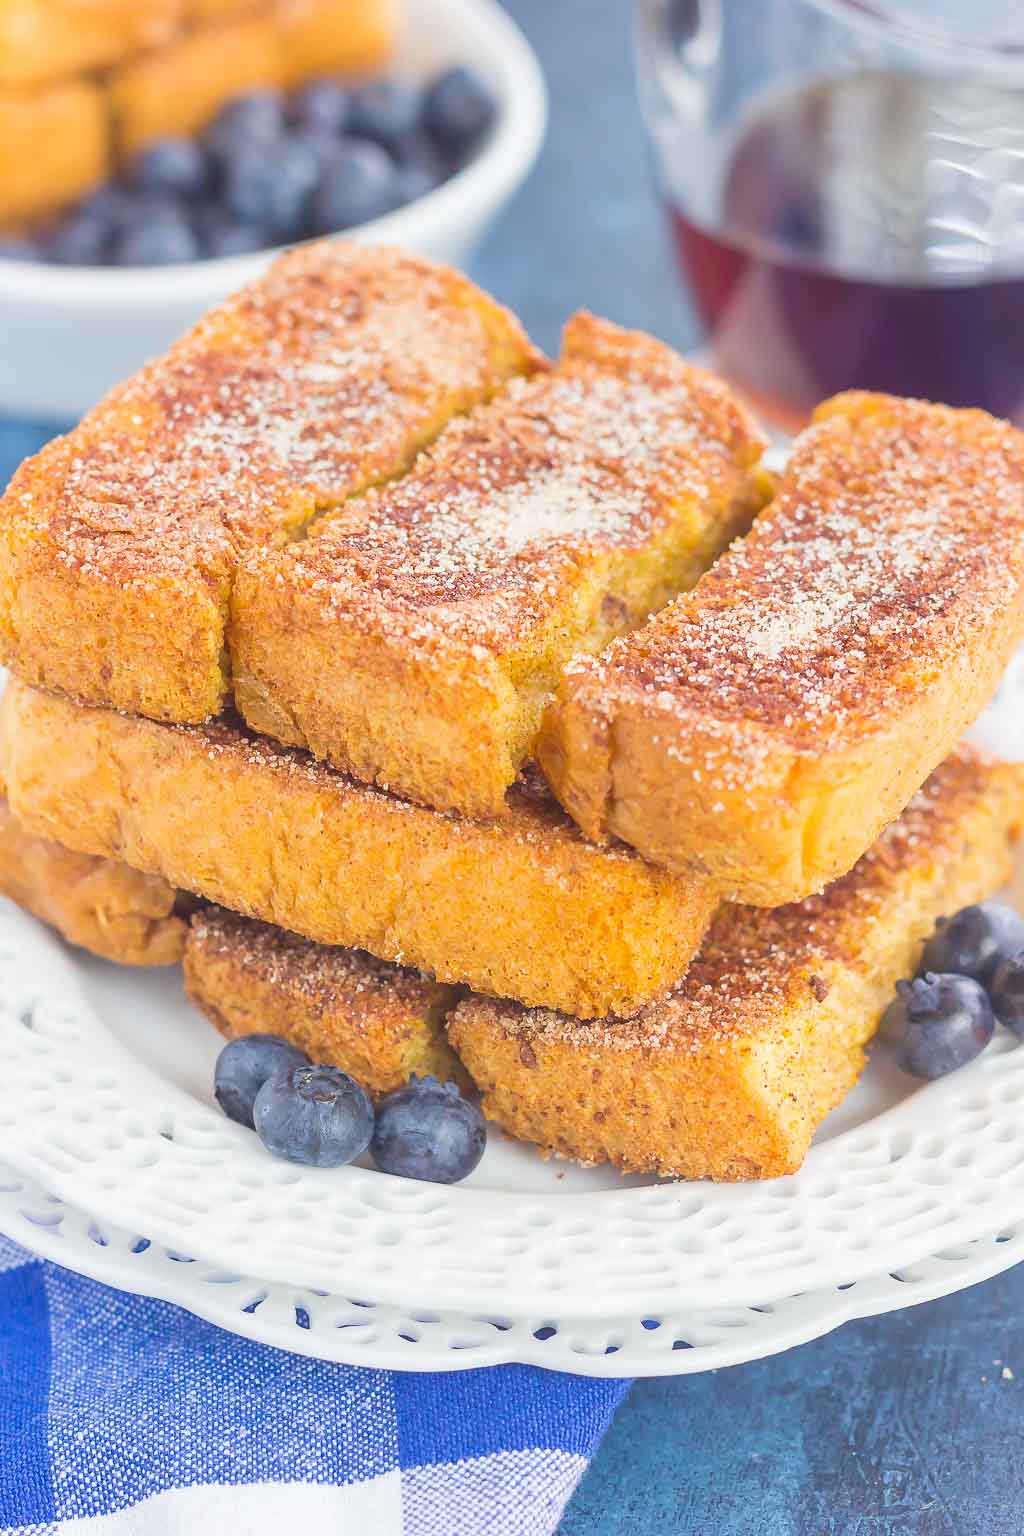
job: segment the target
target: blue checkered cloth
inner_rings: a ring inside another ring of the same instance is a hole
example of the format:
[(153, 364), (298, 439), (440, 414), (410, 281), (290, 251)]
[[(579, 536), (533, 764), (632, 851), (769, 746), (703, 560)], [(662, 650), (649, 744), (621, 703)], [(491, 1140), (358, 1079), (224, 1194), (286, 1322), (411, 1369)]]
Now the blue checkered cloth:
[(118, 1292), (35, 1257), (0, 1237), (0, 1531), (36, 1535), (82, 1531), (90, 1536), (279, 1536), (290, 1531), (322, 1536), (539, 1536), (552, 1530), (626, 1388), (626, 1383), (588, 1380), (517, 1366), (444, 1374), (415, 1374), (327, 1364), (237, 1338), (167, 1303)]
[[(327, 1364), (242, 1340), (163, 1302), (124, 1294), (45, 1262), (0, 1236), (0, 1532), (81, 1532), (90, 1536), (265, 1536), (301, 1531), (303, 1536), (536, 1536), (551, 1532), (628, 1384), (586, 1380), (519, 1366), (443, 1374), (411, 1374)], [(37, 450), (58, 428), (0, 422), (0, 487), (23, 457)]]

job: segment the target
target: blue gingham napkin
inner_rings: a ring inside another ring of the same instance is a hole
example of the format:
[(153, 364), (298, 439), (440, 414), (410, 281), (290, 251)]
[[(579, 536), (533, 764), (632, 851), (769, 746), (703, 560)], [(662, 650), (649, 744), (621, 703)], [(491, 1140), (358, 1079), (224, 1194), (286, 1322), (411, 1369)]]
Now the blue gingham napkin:
[(413, 1374), (327, 1364), (240, 1339), (167, 1303), (122, 1293), (41, 1260), (0, 1236), (0, 1531), (91, 1536), (279, 1536), (292, 1530), (313, 1536), (540, 1536), (552, 1530), (628, 1384), (581, 1379), (516, 1365), (446, 1374)]
[[(115, 1536), (282, 1535), (290, 1530), (335, 1536), (539, 1536), (551, 1532), (627, 1386), (587, 1380), (521, 1367), (425, 1375), (326, 1364), (239, 1339), (166, 1303), (121, 1293), (42, 1261), (0, 1236), (0, 1531)], [(0, 421), (0, 488), (23, 457), (40, 447), (59, 428)]]

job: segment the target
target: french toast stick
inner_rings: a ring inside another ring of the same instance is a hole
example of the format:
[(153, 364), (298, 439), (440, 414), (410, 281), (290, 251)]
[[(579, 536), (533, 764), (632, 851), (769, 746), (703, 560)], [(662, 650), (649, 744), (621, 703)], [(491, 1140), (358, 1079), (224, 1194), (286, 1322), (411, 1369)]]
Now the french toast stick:
[(581, 313), (568, 322), (557, 369), (515, 382), (489, 405), (452, 424), (407, 476), (323, 516), (302, 543), (256, 553), (244, 563), (234, 584), (229, 637), (237, 707), (252, 727), (419, 803), (472, 815), (496, 814), (533, 747), (543, 707), (573, 653), (598, 651), (692, 585), (736, 535), (746, 530), (767, 495), (766, 476), (757, 468), (764, 441), (751, 419), (720, 382), (693, 368), (657, 340)]
[(192, 916), (185, 947), (184, 972), (187, 995), (228, 1039), (258, 1031), (279, 1034), (307, 1052), (313, 1062), (333, 1064), (352, 1075), (376, 1098), (403, 1085), (413, 1075), (468, 1081), (446, 1039), (443, 1022), (458, 996), (458, 990), (391, 963), (376, 960), (364, 952), (320, 945), (275, 927), (208, 906)]
[(170, 726), (83, 705), (10, 681), (0, 704), (0, 773), (13, 811), (30, 830), (80, 851), (122, 860), (197, 896), (325, 943), (360, 949), (428, 973), (440, 980), (590, 1016), (631, 1013), (678, 979), (702, 939), (716, 903), (700, 883), (656, 869), (625, 848), (601, 849), (587, 842), (538, 782), (523, 781), (502, 818), (469, 820), (419, 807), (342, 776), (307, 757), (221, 722), (204, 727)]
[(397, 0), (276, 0), (274, 11), (282, 82), (287, 89), (310, 78), (333, 74), (363, 75), (385, 67), (396, 44), (398, 17)]
[(0, 892), (59, 931), (67, 941), (100, 956), (127, 965), (157, 966), (176, 963), (182, 959), (188, 923), (179, 909), (178, 892), (158, 876), (138, 872), (123, 863), (73, 851), (52, 840), (37, 837), (23, 828), (11, 813), (6, 801), (0, 796)]
[(0, 0), (0, 87), (31, 87), (49, 84), (110, 66), (140, 51), (160, 46), (172, 36), (183, 19), (183, 0), (62, 0)]
[(29, 220), (93, 191), (111, 172), (111, 146), (103, 94), (99, 87), (87, 80), (71, 80), (29, 88), (0, 88), (0, 228), (17, 228)]
[(1024, 434), (984, 413), (853, 391), (820, 406), (813, 425), (797, 439), (773, 501), (695, 589), (595, 660), (575, 661), (542, 727), (538, 758), (555, 794), (591, 838), (620, 837), (657, 864), (708, 879), (726, 899), (771, 906), (803, 897), (847, 871), (953, 747), (987, 702), (1024, 628)]
[(0, 892), (57, 930), (70, 943), (119, 964), (154, 966), (183, 962), (187, 996), (228, 1039), (254, 1032), (279, 1034), (305, 1050), (314, 1062), (332, 1064), (350, 1073), (375, 1097), (401, 1086), (414, 1074), (469, 1082), (446, 1040), (444, 1021), (460, 990), (358, 951), (315, 944), (286, 931), (212, 906), (195, 906), (157, 876), (141, 874), (124, 863), (80, 853), (25, 831), (0, 797)]
[(113, 70), (109, 82), (109, 101), (119, 158), (129, 161), (148, 144), (167, 136), (194, 136), (206, 128), (221, 106), (232, 98), (254, 89), (281, 85), (282, 63), (273, 16), (264, 8), (255, 12), (230, 16), (191, 29), (172, 38), (163, 46), (126, 59)]
[(297, 538), (318, 512), (405, 470), (452, 416), (487, 398), (510, 376), (539, 363), (517, 321), (460, 274), (390, 248), (320, 241), (278, 257), (265, 276), (211, 312), (170, 351), (113, 391), (66, 437), (58, 438), (21, 466), (0, 503), (0, 651), (17, 675), (75, 698), (161, 719), (201, 721), (220, 712), (230, 694), (225, 628), (234, 573), (245, 552)]
[(78, 854), (26, 834), (8, 814), (0, 816), (0, 886), (78, 944), (128, 963), (155, 963), (184, 954), (186, 990), (196, 1004), (229, 1039), (253, 1031), (277, 1033), (355, 1076), (377, 1097), (417, 1073), (466, 1079), (443, 1026), (474, 1072), (489, 1112), (506, 1130), (564, 1156), (679, 1176), (739, 1179), (774, 1176), (797, 1168), (817, 1123), (851, 1086), (863, 1063), (863, 1047), (890, 995), (894, 978), (912, 971), (934, 917), (992, 892), (1006, 875), (1008, 843), (1024, 810), (1023, 770), (996, 766), (965, 750), (947, 761), (853, 871), (825, 894), (775, 912), (754, 908), (723, 908), (690, 972), (669, 998), (628, 1021), (590, 1023), (477, 996), (459, 1000), (459, 990), (355, 951), (328, 947), (210, 906), (152, 924), (171, 945), (163, 955), (137, 946), (122, 914), (139, 914), (139, 882), (160, 883), (114, 862)]
[(997, 891), (1010, 871), (1009, 847), (1024, 812), (1024, 769), (990, 762), (965, 748), (947, 760), (852, 870), (823, 893), (772, 911), (753, 907), (723, 906), (687, 975), (668, 996), (627, 1021), (582, 1021), (480, 997), (463, 1000), (449, 1019), (449, 1039), (483, 1095), (484, 1110), (509, 1134), (584, 1163), (613, 1162), (623, 1170), (722, 1180), (768, 1178), (794, 1171), (804, 1159), (816, 1126), (853, 1085), (864, 1064), (864, 1050), (899, 978), (912, 974), (936, 918)]

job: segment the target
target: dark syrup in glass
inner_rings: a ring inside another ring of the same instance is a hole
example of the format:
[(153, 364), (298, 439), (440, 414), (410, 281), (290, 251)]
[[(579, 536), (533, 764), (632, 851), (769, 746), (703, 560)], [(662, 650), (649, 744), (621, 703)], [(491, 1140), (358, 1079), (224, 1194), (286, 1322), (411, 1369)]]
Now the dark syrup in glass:
[(984, 408), (1024, 424), (1024, 91), (986, 90), (953, 82), (938, 84), (895, 75), (865, 74), (777, 98), (748, 124), (728, 158), (718, 195), (717, 227), (711, 230), (687, 215), (669, 190), (671, 221), (680, 258), (718, 365), (778, 424), (795, 428), (818, 400), (843, 388), (860, 386)]

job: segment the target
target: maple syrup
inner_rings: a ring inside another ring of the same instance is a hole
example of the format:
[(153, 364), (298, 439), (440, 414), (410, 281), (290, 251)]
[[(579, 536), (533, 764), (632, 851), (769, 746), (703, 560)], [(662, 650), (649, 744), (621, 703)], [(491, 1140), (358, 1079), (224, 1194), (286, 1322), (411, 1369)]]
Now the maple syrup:
[(716, 228), (694, 220), (668, 185), (670, 215), (680, 260), (718, 366), (772, 421), (793, 430), (818, 400), (847, 387), (864, 387), (984, 408), (1024, 424), (1024, 91), (869, 72), (778, 96), (753, 116), (723, 160)]

